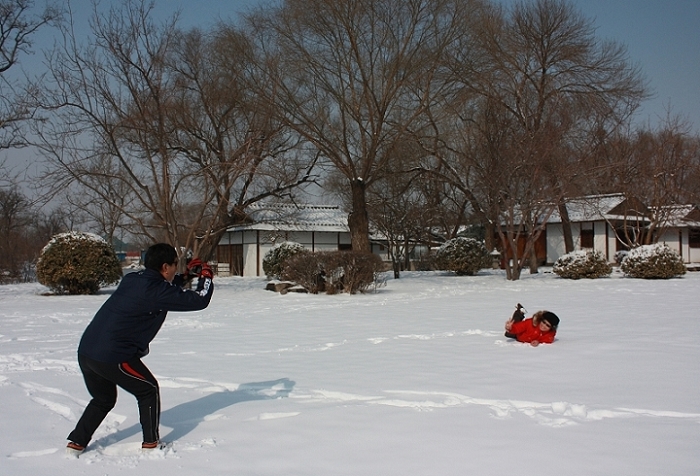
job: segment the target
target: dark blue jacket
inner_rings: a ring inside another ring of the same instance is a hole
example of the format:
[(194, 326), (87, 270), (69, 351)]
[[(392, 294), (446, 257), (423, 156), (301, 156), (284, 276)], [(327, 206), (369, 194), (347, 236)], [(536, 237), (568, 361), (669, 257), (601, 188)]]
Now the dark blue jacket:
[(142, 271), (125, 275), (115, 291), (100, 308), (86, 329), (79, 344), (78, 353), (101, 362), (112, 363), (121, 363), (147, 354), (149, 345), (160, 329), (166, 317), (168, 311), (192, 311), (201, 310), (207, 307), (213, 294), (213, 284), (210, 278), (199, 278), (197, 290), (186, 290), (181, 287), (182, 279), (178, 274), (172, 284), (166, 281), (160, 273), (154, 270), (147, 269)]

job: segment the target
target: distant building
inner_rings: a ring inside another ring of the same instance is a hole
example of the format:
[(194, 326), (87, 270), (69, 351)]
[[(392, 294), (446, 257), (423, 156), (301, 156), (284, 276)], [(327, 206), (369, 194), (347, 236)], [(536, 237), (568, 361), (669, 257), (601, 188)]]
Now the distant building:
[[(571, 223), (575, 250), (590, 249), (601, 251), (610, 262), (614, 262), (616, 253), (627, 248), (617, 237), (623, 235), (626, 226), (631, 234), (638, 227), (645, 228), (650, 225), (650, 210), (640, 201), (626, 197), (620, 194), (586, 196), (568, 200), (566, 205)], [(678, 252), (685, 263), (700, 263), (700, 209), (692, 205), (677, 205), (663, 209), (664, 220), (659, 229), (658, 242), (665, 243), (672, 249)], [(546, 262), (552, 264), (565, 253), (563, 229), (560, 215), (556, 210), (548, 221), (542, 239), (546, 247)]]
[[(262, 262), (265, 255), (274, 245), (286, 241), (298, 242), (311, 251), (352, 250), (351, 241), (346, 212), (342, 211), (339, 206), (318, 205), (270, 204), (255, 204), (248, 208), (248, 219), (245, 223), (231, 227), (226, 232), (217, 246), (216, 253), (217, 266), (219, 275), (258, 276), (263, 276)], [(372, 250), (381, 255), (380, 246), (375, 244)]]

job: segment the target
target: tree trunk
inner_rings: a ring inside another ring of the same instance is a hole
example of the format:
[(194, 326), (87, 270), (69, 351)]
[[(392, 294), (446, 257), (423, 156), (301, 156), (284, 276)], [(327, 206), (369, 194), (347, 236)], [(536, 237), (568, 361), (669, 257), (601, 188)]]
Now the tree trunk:
[(495, 238), (497, 235), (494, 224), (489, 220), (483, 220), (483, 223), (485, 231), (485, 245), (488, 251), (491, 252), (496, 248), (496, 242)]
[(400, 263), (394, 258), (392, 258), (393, 273), (394, 279), (400, 279)]
[(369, 239), (369, 222), (366, 199), (366, 189), (365, 182), (361, 179), (356, 179), (351, 182), (352, 200), (352, 210), (348, 218), (348, 223), (350, 230), (352, 247), (353, 251), (370, 253), (371, 249)]
[(529, 266), (530, 274), (537, 274), (538, 272), (538, 259), (535, 247), (534, 246), (530, 254)]
[(562, 222), (562, 228), (566, 254), (574, 251), (573, 235), (572, 234), (570, 217), (569, 216), (565, 201), (561, 201), (558, 205), (558, 209)]
[(411, 267), (410, 257), (409, 246), (409, 240), (407, 234), (404, 238), (404, 270), (406, 271), (410, 271)]
[(517, 238), (513, 237), (513, 233), (500, 231), (498, 233), (500, 237), (503, 250), (502, 255), (503, 262), (506, 273), (506, 280), (513, 281), (519, 280), (521, 272), (522, 263), (518, 255)]

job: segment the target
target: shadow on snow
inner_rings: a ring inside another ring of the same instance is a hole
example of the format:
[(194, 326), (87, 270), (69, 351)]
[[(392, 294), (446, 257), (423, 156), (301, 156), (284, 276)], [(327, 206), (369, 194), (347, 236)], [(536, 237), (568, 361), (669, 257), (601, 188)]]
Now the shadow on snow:
[[(296, 383), (286, 378), (272, 381), (241, 384), (235, 391), (228, 391), (216, 392), (191, 401), (180, 404), (161, 413), (161, 424), (172, 429), (162, 440), (169, 442), (175, 441), (186, 435), (194, 429), (210, 415), (214, 414), (218, 411), (235, 404), (250, 401), (274, 399), (288, 397)], [(141, 424), (136, 424), (96, 440), (94, 445), (105, 446), (126, 439), (141, 432)]]

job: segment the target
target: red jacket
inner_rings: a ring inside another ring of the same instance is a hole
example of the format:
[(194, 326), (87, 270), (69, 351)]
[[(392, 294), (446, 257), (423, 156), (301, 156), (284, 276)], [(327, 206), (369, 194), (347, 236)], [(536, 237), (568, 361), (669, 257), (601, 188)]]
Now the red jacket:
[(513, 323), (511, 327), (510, 333), (515, 335), (516, 340), (520, 342), (529, 343), (533, 341), (537, 341), (540, 343), (553, 343), (556, 333), (556, 329), (551, 329), (545, 332), (540, 331), (539, 325), (534, 325), (531, 317), (522, 321)]

